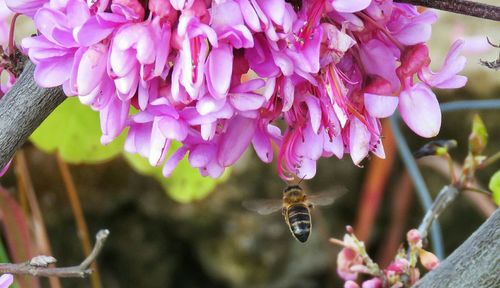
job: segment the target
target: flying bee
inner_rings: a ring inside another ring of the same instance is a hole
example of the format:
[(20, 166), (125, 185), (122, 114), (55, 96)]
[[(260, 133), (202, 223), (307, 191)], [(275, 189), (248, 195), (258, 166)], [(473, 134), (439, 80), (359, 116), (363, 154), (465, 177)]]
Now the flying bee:
[(336, 198), (337, 198), (346, 192), (341, 189), (329, 192), (314, 194), (306, 194), (304, 190), (298, 185), (289, 185), (284, 189), (282, 199), (272, 199), (252, 200), (243, 202), (243, 206), (249, 210), (256, 212), (262, 215), (268, 215), (281, 209), (285, 222), (288, 226), (294, 238), (303, 243), (307, 241), (312, 227), (311, 215), (310, 210), (315, 206), (324, 206), (332, 204)]

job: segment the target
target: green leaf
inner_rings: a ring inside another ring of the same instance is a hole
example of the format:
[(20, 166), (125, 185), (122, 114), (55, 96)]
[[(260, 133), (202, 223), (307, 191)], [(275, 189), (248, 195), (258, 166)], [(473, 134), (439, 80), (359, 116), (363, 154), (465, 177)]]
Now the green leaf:
[(472, 131), (469, 137), (469, 151), (474, 155), (480, 155), (486, 146), (488, 139), (488, 134), (485, 126), (482, 120), (478, 114), (475, 114), (474, 117), (472, 127)]
[(491, 178), (489, 182), (489, 188), (492, 192), (494, 194), (492, 195), (493, 199), (497, 205), (498, 206), (500, 206), (500, 170), (498, 170)]
[(66, 162), (73, 163), (93, 163), (105, 161), (118, 155), (123, 149), (124, 141), (125, 137), (122, 135), (111, 143), (105, 146), (101, 144), (100, 139), (101, 135), (99, 113), (80, 103), (77, 97), (69, 97), (39, 126), (32, 135), (30, 139), (36, 147), (45, 152), (50, 153), (59, 152), (61, 156)]
[[(213, 191), (217, 184), (223, 182), (228, 179), (229, 173), (229, 169), (218, 179), (213, 179), (209, 177), (202, 177), (197, 169), (191, 167), (186, 157), (180, 161), (178, 165), (172, 173), (169, 178), (164, 177), (162, 173), (162, 166), (154, 167), (149, 164), (148, 160), (137, 154), (124, 153), (125, 158), (133, 168), (141, 174), (154, 177), (161, 185), (169, 196), (175, 200), (182, 203), (187, 203), (204, 198), (211, 192)], [(176, 143), (172, 143), (172, 148), (178, 148), (180, 144)]]

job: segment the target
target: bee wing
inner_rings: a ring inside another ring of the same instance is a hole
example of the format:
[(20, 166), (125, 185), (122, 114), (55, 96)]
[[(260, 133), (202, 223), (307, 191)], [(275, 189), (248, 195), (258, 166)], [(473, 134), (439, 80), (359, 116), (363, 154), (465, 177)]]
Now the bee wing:
[(266, 215), (270, 214), (279, 210), (283, 207), (283, 201), (278, 199), (262, 199), (258, 200), (252, 200), (244, 201), (242, 204), (245, 208), (251, 211), (256, 212), (262, 215)]
[(307, 201), (315, 206), (324, 206), (332, 204), (335, 200), (346, 193), (348, 191), (344, 188), (336, 188), (333, 190), (327, 191), (315, 194), (309, 194), (305, 197), (307, 197)]

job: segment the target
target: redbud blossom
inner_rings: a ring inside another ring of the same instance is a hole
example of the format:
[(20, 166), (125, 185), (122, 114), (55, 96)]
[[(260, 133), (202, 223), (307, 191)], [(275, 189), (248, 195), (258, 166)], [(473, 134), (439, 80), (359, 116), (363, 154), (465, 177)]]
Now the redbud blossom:
[[(323, 157), (350, 155), (354, 164), (359, 165), (371, 154), (381, 158), (385, 157), (380, 119), (391, 116), (397, 109), (408, 126), (421, 137), (433, 137), (439, 132), (441, 121), (439, 104), (432, 88), (458, 88), (466, 84), (466, 78), (457, 74), (462, 70), (466, 59), (458, 54), (463, 44), (456, 41), (439, 71), (435, 72), (429, 69), (430, 59), (426, 42), (430, 39), (431, 27), (438, 17), (431, 11), (419, 12), (415, 6), (385, 0), (375, 1), (321, 0), (303, 1), (296, 7), (284, 0), (237, 0), (215, 1), (195, 0), (145, 1), (131, 0), (95, 1), (73, 0), (6, 0), (7, 7), (33, 19), (39, 35), (23, 39), (22, 47), (36, 66), (34, 79), (42, 87), (62, 86), (67, 96), (77, 96), (83, 104), (88, 105), (100, 113), (103, 145), (111, 142), (127, 128), (125, 149), (148, 158), (151, 165), (164, 165), (163, 172), (167, 177), (186, 154), (190, 164), (202, 174), (217, 178), (251, 146), (262, 161), (269, 163), (274, 159), (273, 145), (277, 147), (278, 175), (288, 180), (296, 176), (307, 180), (315, 176), (317, 160)], [(180, 142), (180, 148), (173, 152), (172, 141)]]
[(431, 270), (435, 268), (439, 265), (439, 260), (434, 254), (423, 249), (420, 249), (419, 252), (419, 257), (422, 264), (426, 269)]
[(4, 275), (0, 276), (0, 288), (7, 288), (13, 283), (14, 279), (13, 275), (9, 274), (2, 274)]

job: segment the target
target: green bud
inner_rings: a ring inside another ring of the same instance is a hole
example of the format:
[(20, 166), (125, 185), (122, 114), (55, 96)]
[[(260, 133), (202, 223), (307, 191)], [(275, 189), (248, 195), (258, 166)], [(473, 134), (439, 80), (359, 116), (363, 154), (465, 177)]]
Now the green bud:
[(488, 138), (488, 134), (485, 126), (482, 120), (478, 114), (475, 114), (474, 117), (472, 127), (472, 131), (469, 137), (469, 152), (474, 155), (478, 155), (482, 153), (487, 144)]
[(489, 182), (489, 188), (493, 194), (492, 195), (493, 199), (498, 207), (499, 205), (500, 207), (500, 170), (498, 170), (492, 177)]
[(450, 140), (439, 140), (431, 141), (427, 143), (414, 153), (414, 157), (418, 159), (425, 156), (436, 155), (441, 156), (447, 154), (450, 149), (457, 147), (457, 141), (452, 139)]

